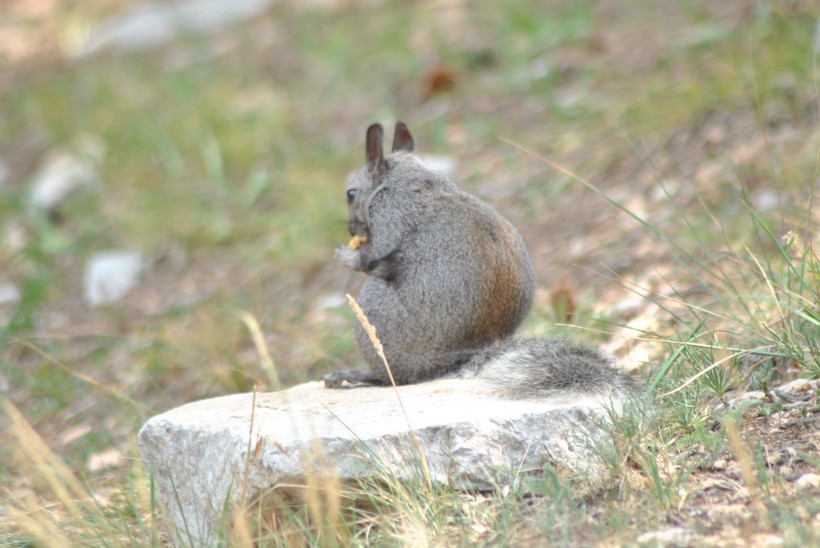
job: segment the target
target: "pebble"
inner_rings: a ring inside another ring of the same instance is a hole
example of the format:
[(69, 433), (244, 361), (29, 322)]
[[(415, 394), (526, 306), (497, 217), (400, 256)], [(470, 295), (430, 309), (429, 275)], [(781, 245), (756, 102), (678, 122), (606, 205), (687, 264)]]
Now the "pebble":
[(786, 543), (783, 537), (777, 535), (767, 534), (754, 536), (753, 538), (754, 542), (751, 544), (764, 547), (777, 547), (782, 546)]
[(815, 29), (812, 46), (813, 46), (813, 50), (815, 54), (820, 54), (820, 18), (819, 16), (816, 22)]
[(698, 535), (691, 530), (679, 527), (673, 527), (669, 528), (644, 533), (638, 536), (636, 540), (638, 544), (644, 544), (668, 546), (687, 546), (692, 544), (698, 540)]
[(344, 292), (338, 291), (340, 292), (333, 292), (325, 295), (318, 299), (314, 307), (317, 310), (322, 310), (344, 306), (348, 302)]
[(766, 457), (766, 462), (767, 466), (771, 467), (776, 466), (782, 464), (785, 460), (785, 455), (779, 452), (777, 453), (771, 454)]
[(766, 189), (755, 193), (752, 197), (753, 206), (755, 211), (764, 212), (773, 211), (777, 209), (779, 202), (778, 193), (773, 190)]
[(781, 392), (792, 395), (799, 395), (810, 390), (817, 389), (819, 384), (817, 380), (801, 379), (795, 379), (776, 388)]
[(8, 187), (8, 182), (10, 171), (6, 162), (0, 157), (0, 190), (3, 190), (7, 185)]
[(0, 246), (4, 247), (4, 251), (8, 252), (12, 254), (22, 251), (29, 243), (29, 236), (23, 224), (16, 220), (12, 220), (4, 226), (0, 227)]
[(88, 462), (88, 469), (90, 472), (94, 472), (106, 469), (122, 466), (125, 461), (121, 452), (117, 449), (108, 449), (103, 451), (90, 455)]
[(741, 523), (753, 519), (754, 515), (752, 511), (743, 503), (724, 503), (713, 507), (710, 512), (710, 514), (713, 518), (717, 518), (729, 520), (734, 523)]
[(96, 171), (90, 160), (65, 152), (57, 152), (48, 156), (44, 163), (36, 173), (31, 181), (30, 202), (36, 209), (51, 211), (55, 210), (69, 196), (79, 191), (93, 188), (99, 185)]
[(762, 401), (766, 401), (767, 399), (765, 392), (761, 391), (748, 391), (737, 394), (734, 394), (729, 397), (729, 402), (730, 408), (734, 408), (739, 403), (747, 400)]
[(806, 473), (801, 476), (795, 481), (794, 485), (796, 493), (804, 493), (814, 491), (820, 488), (820, 475), (812, 473)]
[(713, 463), (712, 468), (713, 470), (720, 471), (725, 470), (728, 466), (728, 462), (724, 459), (718, 459)]
[(84, 279), (84, 299), (89, 305), (94, 306), (116, 302), (122, 298), (138, 284), (140, 276), (145, 266), (145, 261), (140, 252), (132, 250), (115, 250), (97, 254), (91, 257), (86, 264)]
[(0, 306), (5, 305), (12, 305), (18, 303), (21, 299), (21, 294), (17, 286), (10, 282), (0, 283)]

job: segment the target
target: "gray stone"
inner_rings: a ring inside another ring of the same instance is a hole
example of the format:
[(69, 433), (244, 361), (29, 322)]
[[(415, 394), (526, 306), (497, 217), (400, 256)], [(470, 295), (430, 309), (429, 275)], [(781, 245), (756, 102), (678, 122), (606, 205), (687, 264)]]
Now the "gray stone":
[(799, 477), (794, 484), (795, 491), (798, 493), (806, 493), (820, 490), (820, 475), (813, 473), (806, 473)]
[(700, 537), (698, 534), (691, 530), (679, 527), (668, 527), (670, 528), (661, 529), (644, 533), (637, 537), (636, 541), (640, 545), (671, 546), (689, 546), (698, 541)]
[(743, 392), (739, 392), (731, 393), (727, 398), (730, 408), (733, 408), (742, 402), (751, 401), (765, 402), (767, 399), (766, 393), (762, 391), (747, 391)]
[(21, 299), (21, 294), (16, 285), (10, 282), (0, 282), (0, 306), (17, 304)]
[(820, 16), (818, 18), (815, 25), (815, 29), (813, 41), (813, 50), (815, 54), (820, 53)]
[(499, 399), (482, 379), (448, 379), (397, 388), (404, 413), (393, 388), (371, 387), (348, 390), (327, 390), (321, 382), (308, 383), (281, 392), (257, 394), (255, 404), (253, 394), (240, 394), (190, 403), (152, 418), (141, 429), (138, 442), (143, 461), (154, 476), (158, 497), (175, 525), (200, 542), (209, 542), (225, 509), (235, 508), (243, 496), (247, 501), (280, 485), (306, 483), (306, 468), (344, 480), (388, 474), (399, 479), (422, 478), (419, 448), (424, 454), (432, 480), (460, 489), (491, 489), (518, 481), (549, 463), (592, 478), (600, 477), (604, 469), (589, 445), (603, 433), (599, 425), (602, 414), (601, 402), (591, 399), (570, 401)]
[(131, 250), (117, 250), (96, 254), (89, 259), (86, 265), (84, 279), (84, 300), (92, 306), (97, 306), (118, 301), (137, 285), (145, 264), (144, 258), (140, 252)]
[(803, 394), (817, 390), (820, 388), (820, 380), (816, 379), (813, 380), (809, 379), (795, 379), (776, 388), (780, 393), (792, 396), (799, 396)]
[(10, 171), (8, 165), (4, 159), (0, 158), (0, 191), (2, 191), (9, 185), (8, 183)]
[(54, 210), (70, 195), (97, 187), (99, 185), (96, 170), (91, 159), (65, 152), (56, 152), (48, 156), (31, 181), (30, 202), (35, 208), (45, 210)]
[(103, 51), (136, 52), (156, 48), (174, 41), (181, 35), (198, 34), (210, 34), (221, 30), (228, 26), (251, 18), (261, 13), (273, 4), (275, 0), (179, 0), (179, 1), (155, 3), (148, 2), (133, 7), (108, 20), (92, 30), (87, 40), (76, 55), (81, 58)]
[(770, 189), (762, 189), (752, 195), (752, 199), (754, 210), (758, 212), (763, 212), (776, 211), (779, 205), (780, 198), (777, 191)]

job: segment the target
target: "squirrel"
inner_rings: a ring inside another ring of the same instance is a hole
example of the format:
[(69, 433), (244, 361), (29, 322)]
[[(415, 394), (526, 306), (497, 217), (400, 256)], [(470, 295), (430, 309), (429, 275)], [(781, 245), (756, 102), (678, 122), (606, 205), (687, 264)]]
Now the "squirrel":
[[(349, 181), (346, 190), (350, 244), (337, 247), (335, 257), (342, 265), (367, 275), (357, 301), (378, 335), (396, 385), (412, 384), (444, 377), (481, 377), (492, 383), (499, 391), (515, 399), (573, 393), (620, 393), (631, 383), (615, 368), (614, 359), (602, 351), (565, 340), (513, 338), (513, 334), (531, 310), (535, 289), (535, 272), (521, 234), (500, 213), (440, 174), (430, 171), (414, 153), (414, 140), (405, 123), (396, 122), (391, 155), (383, 154), (383, 127), (376, 122), (367, 129), (365, 144), (366, 162)], [(390, 377), (362, 325), (356, 324), (356, 342), (370, 369), (330, 373), (322, 378), (327, 388), (391, 384)]]

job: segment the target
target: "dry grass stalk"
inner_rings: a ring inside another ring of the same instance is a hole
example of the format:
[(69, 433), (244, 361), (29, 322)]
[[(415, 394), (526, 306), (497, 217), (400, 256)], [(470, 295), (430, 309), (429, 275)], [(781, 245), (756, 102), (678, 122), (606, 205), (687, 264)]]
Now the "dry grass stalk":
[(369, 321), (361, 308), (356, 301), (351, 295), (347, 294), (348, 301), (357, 319), (365, 330), (384, 365), (390, 380), (412, 439), (422, 463), (422, 467), (425, 475), (425, 480), (428, 487), (432, 486), (428, 464), (425, 454), (411, 425), (399, 393), (390, 367), (384, 352), (383, 346), (377, 335), (376, 329)]
[[(64, 519), (57, 516), (57, 512), (65, 512), (68, 518), (77, 522), (82, 522), (84, 511), (78, 502), (89, 498), (86, 491), (70, 470), (53, 452), (25, 418), (11, 402), (5, 401), (2, 405), (3, 412), (11, 419), (11, 431), (19, 445), (19, 463), (32, 481), (43, 482), (59, 503), (59, 507), (49, 510), (36, 501), (34, 496), (30, 496), (23, 500), (9, 492), (8, 494), (13, 503), (8, 509), (8, 513), (14, 523), (24, 531), (48, 546), (66, 546), (72, 544), (62, 531), (60, 524)], [(96, 508), (93, 504), (88, 506)]]
[(761, 529), (769, 529), (770, 525), (766, 508), (762, 501), (762, 494), (754, 464), (752, 455), (747, 445), (743, 440), (740, 434), (737, 422), (733, 418), (725, 421), (725, 428), (727, 440), (732, 451), (737, 458), (743, 480), (752, 500), (750, 507), (753, 512)]
[(255, 317), (249, 313), (244, 312), (240, 314), (240, 318), (246, 326), (250, 334), (255, 347), (259, 355), (272, 389), (277, 390), (281, 390), (281, 384), (275, 364), (271, 356), (260, 325)]

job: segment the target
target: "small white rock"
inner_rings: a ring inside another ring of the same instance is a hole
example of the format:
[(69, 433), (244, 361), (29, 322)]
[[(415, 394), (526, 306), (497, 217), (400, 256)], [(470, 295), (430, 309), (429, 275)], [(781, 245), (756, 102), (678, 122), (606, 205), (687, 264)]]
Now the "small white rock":
[(760, 391), (746, 391), (748, 392), (735, 393), (731, 394), (728, 398), (730, 408), (733, 408), (740, 403), (744, 401), (750, 400), (763, 402), (767, 400), (766, 392)]
[(0, 306), (5, 305), (18, 303), (21, 298), (21, 294), (17, 286), (9, 282), (4, 283), (0, 283)]
[(0, 190), (2, 190), (7, 184), (10, 171), (6, 162), (0, 157)]
[(689, 545), (693, 543), (698, 539), (698, 535), (694, 532), (690, 530), (678, 527), (672, 527), (668, 528), (652, 531), (641, 534), (636, 540), (638, 544), (643, 544), (660, 545), (665, 546), (670, 545), (674, 546), (681, 545)]
[(29, 244), (29, 237), (26, 229), (23, 224), (16, 220), (12, 220), (0, 228), (0, 246), (7, 248), (3, 251), (14, 253), (19, 252)]
[(323, 310), (346, 305), (348, 301), (344, 293), (340, 291), (338, 292), (334, 292), (327, 294), (320, 298), (318, 300), (315, 305), (315, 310)]
[(784, 393), (792, 395), (798, 395), (811, 390), (816, 389), (818, 384), (817, 380), (801, 379), (796, 379), (778, 387), (777, 390)]
[(112, 448), (101, 452), (92, 454), (89, 458), (88, 465), (89, 471), (94, 472), (111, 468), (115, 468), (122, 465), (123, 461), (121, 452), (117, 449)]
[(818, 17), (815, 28), (815, 31), (813, 41), (813, 50), (815, 54), (820, 53), (820, 17)]
[(808, 473), (801, 476), (795, 481), (794, 485), (796, 492), (801, 493), (808, 492), (820, 489), (820, 475), (811, 473)]
[(776, 547), (783, 546), (785, 542), (783, 537), (777, 535), (767, 534), (762, 535), (758, 535), (752, 538), (757, 542), (759, 546), (768, 547)]
[(84, 280), (84, 299), (91, 307), (118, 301), (137, 285), (145, 264), (143, 257), (138, 251), (128, 250), (120, 250), (101, 253), (92, 256), (86, 264)]
[(779, 203), (778, 192), (770, 189), (764, 189), (754, 194), (752, 198), (754, 209), (759, 212), (766, 212), (776, 210)]
[(31, 181), (30, 202), (35, 208), (45, 210), (53, 210), (72, 193), (82, 190), (88, 190), (98, 185), (96, 170), (89, 160), (64, 152), (60, 152), (50, 155)]
[(713, 462), (712, 468), (713, 470), (720, 471), (725, 470), (728, 466), (728, 462), (724, 459), (719, 459)]

